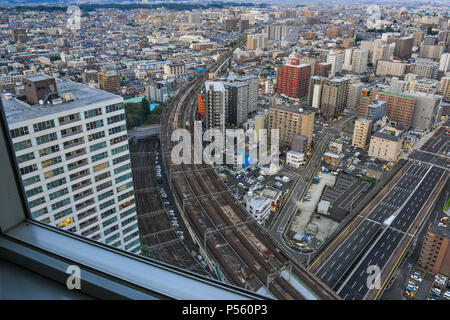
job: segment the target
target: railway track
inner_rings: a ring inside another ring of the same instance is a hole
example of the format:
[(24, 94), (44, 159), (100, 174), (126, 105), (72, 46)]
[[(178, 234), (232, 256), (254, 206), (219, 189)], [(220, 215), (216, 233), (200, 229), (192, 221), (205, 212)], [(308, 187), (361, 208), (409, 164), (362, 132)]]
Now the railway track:
[[(161, 137), (165, 169), (168, 174), (172, 191), (179, 206), (182, 210), (186, 221), (195, 231), (197, 240), (204, 248), (215, 263), (211, 267), (219, 268), (221, 277), (226, 281), (235, 285), (254, 291), (263, 290), (276, 299), (305, 299), (305, 294), (296, 289), (284, 278), (280, 274), (281, 270), (287, 271), (301, 283), (303, 288), (311, 292), (318, 299), (340, 299), (337, 295), (317, 278), (290, 258), (258, 223), (253, 219), (228, 190), (211, 166), (204, 164), (188, 164), (176, 165), (171, 162), (170, 154), (174, 144), (170, 139), (170, 134), (174, 129), (187, 128), (192, 134), (195, 117), (195, 96), (201, 89), (206, 78), (202, 76), (182, 89), (163, 116), (161, 126)], [(220, 65), (224, 59), (215, 64)]]

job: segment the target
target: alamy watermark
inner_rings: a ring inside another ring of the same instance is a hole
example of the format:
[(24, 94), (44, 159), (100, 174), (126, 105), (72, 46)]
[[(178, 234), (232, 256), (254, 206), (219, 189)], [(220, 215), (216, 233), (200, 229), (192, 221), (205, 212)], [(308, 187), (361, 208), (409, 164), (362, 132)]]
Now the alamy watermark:
[(71, 290), (75, 289), (80, 290), (81, 288), (81, 270), (79, 266), (75, 265), (69, 265), (67, 268), (66, 273), (70, 275), (67, 279), (66, 281), (66, 285), (69, 290)]
[(367, 269), (367, 273), (369, 274), (366, 281), (367, 288), (370, 290), (374, 289), (378, 289), (377, 290), (381, 288), (381, 279), (380, 281), (381, 272), (380, 268), (376, 265), (369, 265)]
[[(171, 159), (174, 164), (200, 164), (205, 163), (211, 165), (219, 165), (223, 164), (236, 165), (241, 165), (249, 161), (252, 163), (258, 163), (262, 165), (274, 165), (279, 166), (279, 129), (272, 129), (270, 132), (270, 148), (267, 142), (267, 129), (259, 129), (257, 132), (253, 129), (246, 130), (242, 129), (226, 129), (222, 131), (218, 129), (207, 129), (204, 133), (202, 130), (202, 121), (194, 121), (194, 134), (192, 139), (190, 131), (186, 129), (177, 129), (172, 132), (171, 141), (178, 142), (171, 151)], [(210, 142), (204, 148), (203, 142)]]

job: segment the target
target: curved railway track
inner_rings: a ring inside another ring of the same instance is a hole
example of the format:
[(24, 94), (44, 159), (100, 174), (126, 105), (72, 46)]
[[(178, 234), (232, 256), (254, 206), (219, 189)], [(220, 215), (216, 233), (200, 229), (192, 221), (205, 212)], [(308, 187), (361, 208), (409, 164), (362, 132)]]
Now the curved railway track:
[[(279, 271), (290, 266), (291, 274), (301, 282), (318, 299), (340, 299), (336, 294), (316, 277), (290, 258), (283, 250), (257, 222), (253, 220), (246, 210), (238, 203), (211, 166), (204, 164), (188, 164), (176, 165), (171, 162), (170, 154), (174, 143), (169, 139), (173, 129), (186, 128), (192, 133), (196, 114), (195, 103), (195, 95), (200, 91), (206, 77), (201, 76), (184, 87), (168, 107), (162, 118), (161, 129), (161, 140), (163, 148), (164, 165), (169, 177), (171, 189), (178, 205), (182, 210), (185, 219), (195, 232), (197, 241), (205, 249), (216, 265), (227, 282), (255, 291), (265, 288), (275, 299), (306, 299), (302, 294), (280, 275)], [(220, 65), (224, 59), (215, 64)]]

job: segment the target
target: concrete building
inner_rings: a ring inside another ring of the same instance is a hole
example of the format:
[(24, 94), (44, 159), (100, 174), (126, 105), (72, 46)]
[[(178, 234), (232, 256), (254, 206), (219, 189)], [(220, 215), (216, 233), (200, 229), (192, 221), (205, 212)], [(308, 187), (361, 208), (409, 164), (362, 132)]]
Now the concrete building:
[(333, 52), (329, 54), (328, 53), (326, 62), (329, 63), (331, 63), (331, 75), (334, 76), (342, 71), (342, 69), (344, 61), (344, 56), (342, 53), (334, 52)]
[(439, 119), (440, 108), (442, 99), (442, 96), (423, 93), (417, 92), (407, 92), (406, 94), (410, 95), (416, 98), (416, 103), (414, 111), (414, 115), (412, 121), (411, 126), (414, 130), (423, 131), (431, 130)]
[(230, 74), (227, 78), (227, 82), (231, 82), (233, 83), (237, 82), (244, 83), (248, 85), (248, 104), (246, 108), (247, 109), (247, 113), (251, 113), (256, 112), (257, 108), (258, 82), (258, 77), (253, 75), (242, 75)]
[(224, 134), (225, 130), (226, 108), (226, 94), (225, 87), (223, 82), (215, 81), (205, 81), (205, 123), (207, 129), (214, 128), (218, 129)]
[(328, 78), (331, 72), (332, 66), (332, 64), (327, 62), (321, 62), (316, 64), (314, 75), (317, 76), (323, 77), (327, 77)]
[(362, 149), (364, 149), (369, 141), (370, 136), (372, 128), (372, 121), (365, 119), (361, 118), (357, 120), (356, 119), (355, 123), (352, 142), (352, 145)]
[(224, 83), (225, 91), (225, 115), (225, 121), (231, 124), (236, 125), (240, 125), (247, 120), (249, 100), (249, 84), (242, 82), (232, 82), (228, 83)]
[(352, 71), (356, 73), (361, 74), (365, 72), (367, 68), (367, 67), (369, 52), (368, 50), (355, 50), (353, 51), (352, 60)]
[[(126, 125), (123, 98), (98, 89), (90, 88), (74, 82), (50, 79), (46, 76), (38, 76), (27, 78), (27, 82), (40, 83), (37, 90), (57, 93), (47, 99), (45, 104), (39, 105), (32, 104), (37, 93), (27, 92), (26, 101), (20, 101), (11, 97), (2, 100), (22, 181), (31, 218), (97, 241), (128, 251), (140, 254), (140, 246)], [(56, 88), (45, 87), (43, 80), (49, 85), (56, 84)]]
[(120, 77), (118, 73), (114, 71), (109, 71), (103, 70), (102, 72), (98, 73), (98, 82), (99, 86), (101, 89), (111, 93), (118, 92), (120, 88)]
[(365, 119), (370, 120), (373, 124), (384, 117), (386, 113), (387, 106), (387, 102), (375, 99), (373, 103), (369, 105), (368, 106), (366, 110)]
[(437, 80), (423, 78), (421, 79), (415, 79), (410, 81), (409, 84), (409, 91), (415, 92), (419, 92), (429, 94), (434, 94), (438, 93), (440, 84), (441, 83)]
[(247, 35), (247, 50), (267, 50), (268, 48), (268, 40), (267, 35), (263, 34), (251, 34)]
[(354, 109), (359, 108), (359, 107), (361, 100), (363, 87), (363, 83), (359, 82), (354, 82), (349, 84), (348, 89), (347, 108), (351, 108)]
[(428, 59), (416, 59), (416, 63), (412, 64), (410, 72), (418, 75), (419, 78), (437, 79), (438, 74), (439, 70), (439, 63), (435, 61)]
[(383, 76), (390, 76), (403, 77), (405, 74), (406, 68), (406, 64), (402, 62), (398, 61), (393, 61), (379, 60), (376, 69), (376, 75)]
[(292, 150), (299, 153), (305, 153), (308, 149), (308, 137), (300, 135), (295, 135), (292, 140), (291, 150)]
[(168, 93), (167, 88), (164, 84), (156, 82), (157, 83), (152, 83), (146, 86), (145, 89), (145, 93), (148, 100), (151, 101), (166, 103), (168, 99)]
[(348, 96), (348, 88), (349, 80), (342, 78), (334, 78), (327, 81), (323, 84), (322, 91), (320, 106), (321, 113), (328, 118), (340, 116), (345, 108)]
[[(346, 71), (352, 71), (352, 60), (353, 52), (354, 48), (348, 48), (344, 50), (344, 58), (343, 65), (342, 69)], [(367, 51), (368, 53), (368, 50)]]
[(390, 86), (384, 91), (396, 94), (403, 94), (408, 88), (408, 82), (404, 80), (399, 79), (398, 77), (391, 78)]
[(448, 275), (450, 272), (450, 229), (439, 225), (435, 223), (432, 223), (427, 231), (421, 250), (420, 256), (417, 264), (428, 272), (434, 275), (439, 274)]
[(269, 216), (271, 211), (271, 208), (272, 204), (270, 200), (262, 196), (258, 195), (255, 195), (246, 200), (246, 208), (253, 218), (257, 220), (258, 222), (262, 224)]
[(397, 161), (401, 153), (402, 141), (402, 135), (403, 130), (397, 126), (387, 125), (380, 130), (376, 132), (371, 136), (368, 155), (371, 157), (377, 158), (386, 161)]
[(435, 59), (439, 59), (441, 55), (444, 51), (445, 49), (445, 45), (432, 45), (423, 44), (420, 48), (420, 57), (422, 58)]
[(304, 153), (302, 153), (292, 150), (291, 150), (286, 153), (286, 163), (292, 167), (296, 168), (300, 168), (304, 165), (305, 161), (305, 157)]
[(278, 68), (277, 77), (276, 89), (276, 93), (285, 95), (294, 98), (300, 98), (304, 97), (308, 95), (309, 83), (311, 76), (311, 66), (308, 64), (299, 64), (298, 59), (292, 59), (290, 64), (286, 64)]
[(372, 63), (375, 69), (376, 68), (377, 68), (378, 61), (381, 60), (390, 61), (393, 59), (394, 55), (395, 43), (387, 44), (383, 43), (381, 40), (377, 39), (374, 43), (372, 58)]
[(403, 37), (399, 38), (394, 38), (395, 47), (394, 52), (394, 56), (401, 59), (407, 59), (411, 57), (413, 45), (414, 43), (414, 38), (412, 37)]
[(368, 105), (372, 104), (376, 99), (381, 100), (387, 102), (386, 115), (390, 120), (402, 124), (405, 129), (411, 128), (412, 120), (416, 103), (416, 99), (414, 96), (391, 93), (383, 91), (378, 92), (372, 91), (369, 97), (362, 97), (361, 102), (359, 113), (360, 117), (364, 118), (366, 114)]
[(308, 141), (308, 148), (311, 146), (315, 112), (309, 109), (301, 108), (297, 105), (287, 106), (277, 105), (269, 108), (268, 125), (268, 129), (269, 141), (270, 139), (270, 134), (272, 129), (279, 129), (280, 147), (291, 147), (293, 138), (296, 135), (301, 135), (307, 137)]
[(440, 72), (446, 73), (450, 68), (450, 53), (443, 53), (440, 58), (439, 69)]
[(450, 99), (450, 76), (446, 76), (442, 78), (441, 77), (440, 86), (440, 90), (439, 90), (442, 96), (446, 99)]
[(164, 72), (165, 74), (176, 75), (182, 75), (186, 73), (186, 67), (185, 63), (168, 63), (164, 65)]

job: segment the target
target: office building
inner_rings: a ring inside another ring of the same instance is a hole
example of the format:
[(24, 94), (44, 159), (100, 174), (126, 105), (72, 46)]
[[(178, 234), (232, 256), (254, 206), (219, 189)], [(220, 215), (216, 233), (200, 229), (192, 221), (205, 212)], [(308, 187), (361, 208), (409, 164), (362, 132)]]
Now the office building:
[(276, 93), (285, 95), (294, 98), (300, 98), (304, 97), (308, 95), (309, 82), (311, 77), (311, 66), (308, 64), (299, 64), (298, 59), (292, 59), (290, 64), (286, 64), (278, 68), (277, 74)]
[[(26, 95), (26, 100), (22, 101), (10, 97), (2, 100), (7, 119), (18, 166), (30, 212), (30, 216), (34, 219), (109, 245), (135, 253), (140, 253), (140, 244), (129, 152), (123, 100), (120, 96), (72, 82), (52, 79), (46, 76), (38, 75), (26, 79), (27, 83), (33, 83)], [(42, 104), (34, 104), (35, 99), (42, 94), (46, 95)]]
[(364, 149), (369, 141), (370, 136), (373, 122), (367, 119), (360, 118), (355, 121), (354, 131), (353, 134), (352, 145), (362, 149)]

